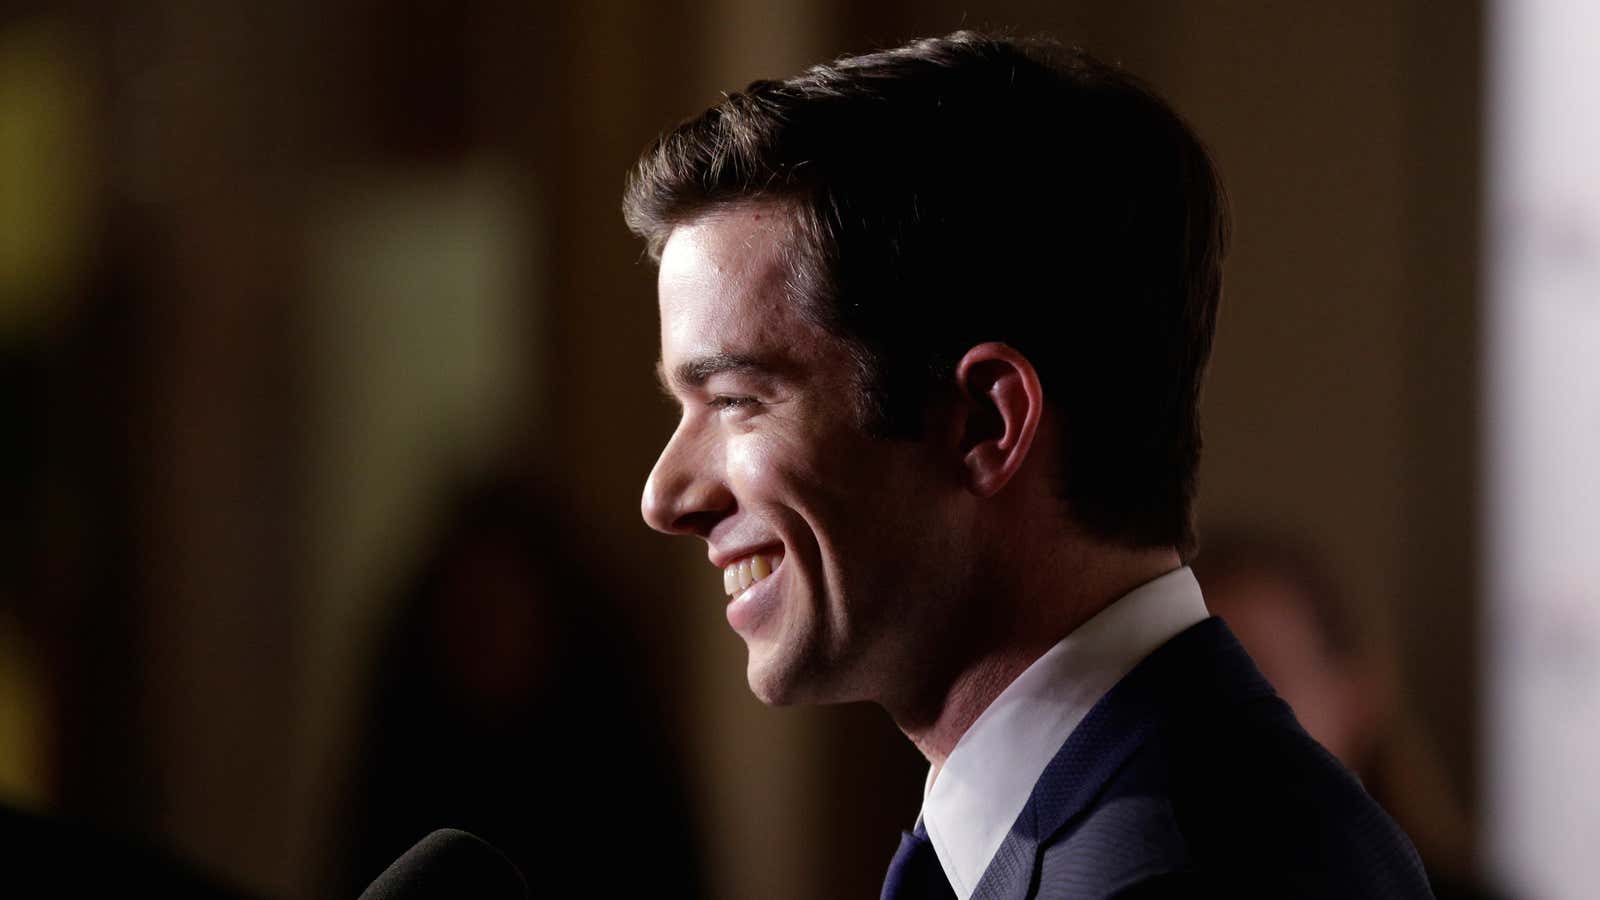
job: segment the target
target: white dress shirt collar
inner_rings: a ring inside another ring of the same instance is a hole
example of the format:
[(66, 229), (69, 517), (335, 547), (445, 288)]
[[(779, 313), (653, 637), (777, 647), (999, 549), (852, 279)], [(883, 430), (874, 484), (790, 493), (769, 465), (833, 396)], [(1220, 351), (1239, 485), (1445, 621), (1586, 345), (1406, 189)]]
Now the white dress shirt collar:
[(921, 819), (958, 900), (967, 900), (1023, 808), (1045, 767), (1088, 712), (1123, 676), (1160, 645), (1208, 616), (1199, 587), (1189, 568), (1180, 568), (1138, 587), (1077, 628), (1027, 668), (982, 712), (960, 739), (935, 779), (931, 768), (925, 788)]

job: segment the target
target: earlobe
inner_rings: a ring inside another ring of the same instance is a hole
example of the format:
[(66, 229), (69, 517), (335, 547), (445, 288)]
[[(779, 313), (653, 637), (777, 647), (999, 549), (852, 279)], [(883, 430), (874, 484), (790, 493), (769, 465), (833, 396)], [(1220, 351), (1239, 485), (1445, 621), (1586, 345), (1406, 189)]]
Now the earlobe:
[(962, 443), (962, 462), (970, 489), (982, 498), (998, 494), (1020, 470), (1031, 451), (1044, 408), (1044, 395), (1040, 381), (1030, 361), (1013, 347), (1003, 343), (991, 342), (971, 347), (956, 367), (957, 380), (967, 412)]

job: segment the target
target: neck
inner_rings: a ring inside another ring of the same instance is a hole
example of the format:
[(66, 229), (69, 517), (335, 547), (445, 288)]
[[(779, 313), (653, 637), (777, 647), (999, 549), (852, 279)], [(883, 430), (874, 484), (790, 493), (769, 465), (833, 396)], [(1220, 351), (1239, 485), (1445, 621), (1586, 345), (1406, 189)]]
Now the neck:
[(936, 776), (963, 735), (988, 706), (1029, 666), (1067, 635), (1133, 589), (1182, 565), (1174, 550), (1110, 550), (1100, 547), (1091, 552), (1053, 554), (1053, 566), (1012, 568), (1029, 574), (1004, 584), (988, 583), (982, 597), (969, 598), (966, 609), (983, 611), (980, 622), (962, 622), (958, 630), (967, 635), (983, 635), (964, 656), (966, 662), (919, 698), (908, 698), (888, 709), (898, 726), (928, 760)]

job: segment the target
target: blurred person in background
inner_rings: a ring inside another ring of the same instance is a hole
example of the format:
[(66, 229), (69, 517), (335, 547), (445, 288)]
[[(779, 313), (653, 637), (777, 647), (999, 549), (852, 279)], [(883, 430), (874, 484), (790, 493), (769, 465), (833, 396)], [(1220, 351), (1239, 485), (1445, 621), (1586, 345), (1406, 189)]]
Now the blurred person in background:
[(1190, 512), (1199, 458), (1198, 399), (1215, 323), (1227, 226), (1220, 183), (1207, 153), (1185, 123), (1141, 82), (1076, 50), (963, 32), (817, 66), (786, 81), (759, 81), (657, 139), (630, 177), (624, 213), (659, 265), (660, 373), (682, 414), (645, 487), (641, 511), (656, 530), (703, 539), (729, 598), (725, 618), (747, 643), (749, 687), (768, 704), (870, 701), (881, 705), (930, 762), (922, 814), (889, 866), (884, 898), (1184, 896), (1429, 897), (1412, 844), (1348, 773), (1312, 741), (1206, 604), (1185, 561), (1195, 546)]
[[(590, 893), (596, 873), (604, 873), (608, 896), (701, 897), (700, 853), (678, 773), (630, 648), (631, 627), (619, 620), (607, 594), (626, 589), (627, 573), (578, 546), (574, 522), (510, 481), (494, 480), (465, 492), (455, 503), (440, 537), (397, 602), (373, 669), (370, 705), (363, 743), (355, 759), (341, 835), (347, 845), (333, 854), (332, 896), (353, 896), (416, 841), (437, 828), (456, 827), (477, 834), (498, 847), (522, 870), (534, 896), (580, 896)], [(659, 834), (629, 849), (626, 865), (618, 865), (614, 837), (645, 823)]]
[(1492, 896), (1473, 885), (1472, 840), (1465, 814), (1448, 783), (1436, 753), (1405, 704), (1397, 660), (1383, 625), (1342, 590), (1321, 556), (1302, 541), (1257, 529), (1230, 529), (1206, 538), (1193, 567), (1212, 613), (1224, 619), (1308, 732), (1355, 773), (1367, 790), (1414, 839), (1440, 899)]
[[(16, 293), (0, 287), (0, 407), (6, 411), (7, 437), (0, 444), (4, 517), (0, 519), (0, 893), (7, 897), (87, 897), (145, 893), (159, 897), (234, 900), (258, 896), (185, 852), (141, 819), (144, 810), (161, 808), (159, 789), (148, 776), (149, 737), (138, 719), (151, 663), (139, 643), (147, 609), (141, 575), (143, 543), (131, 483), (141, 430), (134, 409), (133, 353), (126, 348), (141, 321), (131, 310), (150, 297), (142, 241), (108, 225), (100, 259), (83, 264), (82, 282), (56, 292)], [(53, 302), (64, 310), (48, 330), (23, 314), (50, 310)], [(24, 168), (17, 181), (48, 194), (48, 179)], [(16, 134), (27, 136), (37, 124), (18, 117)], [(31, 239), (33, 222), (11, 236)]]

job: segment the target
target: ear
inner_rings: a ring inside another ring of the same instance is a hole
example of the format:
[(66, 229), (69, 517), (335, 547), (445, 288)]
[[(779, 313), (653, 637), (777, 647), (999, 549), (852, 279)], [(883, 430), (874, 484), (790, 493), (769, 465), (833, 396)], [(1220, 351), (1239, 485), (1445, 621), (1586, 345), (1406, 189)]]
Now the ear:
[(1044, 410), (1044, 394), (1037, 374), (1027, 357), (1005, 343), (991, 342), (972, 347), (956, 366), (957, 385), (967, 412), (961, 444), (963, 465), (969, 489), (981, 497), (991, 497), (1004, 488), (1024, 464), (1031, 450)]

